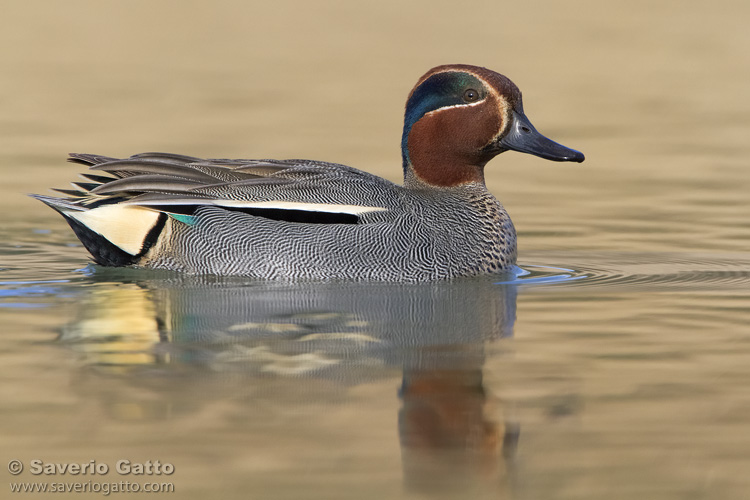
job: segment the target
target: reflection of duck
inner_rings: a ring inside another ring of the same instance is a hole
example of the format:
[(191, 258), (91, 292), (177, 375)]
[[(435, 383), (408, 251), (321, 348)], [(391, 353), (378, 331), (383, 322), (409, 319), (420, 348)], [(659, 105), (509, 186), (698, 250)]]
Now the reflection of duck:
[(73, 154), (70, 160), (93, 167), (87, 182), (75, 184), (76, 190), (62, 190), (69, 198), (35, 196), (62, 214), (97, 263), (108, 266), (134, 265), (204, 274), (241, 275), (262, 278), (333, 278), (394, 281), (422, 281), (491, 273), (512, 268), (516, 258), (516, 233), (508, 214), (484, 184), (484, 166), (495, 156), (510, 149), (557, 161), (584, 161), (583, 154), (549, 140), (536, 131), (524, 114), (520, 90), (507, 78), (487, 69), (466, 65), (450, 65), (433, 68), (420, 79), (407, 100), (402, 143), (404, 186), (347, 166), (306, 160), (209, 160), (163, 153), (143, 153), (123, 160), (87, 154)]
[[(63, 340), (73, 342), (76, 348), (87, 356), (87, 365), (116, 366), (118, 361), (104, 357), (107, 353), (160, 354), (158, 360), (152, 357), (122, 359), (122, 363), (134, 364), (165, 363), (217, 365), (242, 360), (244, 352), (250, 359), (273, 358), (264, 351), (290, 355), (316, 352), (344, 362), (362, 356), (378, 356), (390, 364), (402, 362), (403, 348), (473, 344), (511, 334), (515, 317), (515, 287), (495, 284), (489, 276), (425, 284), (373, 283), (271, 283), (209, 277), (171, 275), (139, 284), (103, 282), (87, 288), (76, 320), (65, 328)], [(96, 278), (112, 278), (108, 272), (98, 272)], [(136, 338), (139, 345), (131, 345)]]
[(154, 364), (162, 362), (154, 347), (161, 342), (161, 331), (154, 301), (148, 292), (135, 284), (121, 284), (117, 286), (97, 286), (89, 289), (85, 302), (79, 310), (77, 319), (64, 328), (62, 339), (84, 355), (87, 364), (107, 367), (111, 371), (123, 371), (129, 366), (138, 366)]
[[(86, 288), (88, 295), (81, 303), (78, 319), (67, 327), (61, 339), (79, 352), (88, 368), (76, 382), (87, 395), (95, 394), (111, 416), (126, 419), (156, 419), (192, 412), (218, 401), (245, 399), (251, 401), (263, 394), (263, 407), (276, 406), (279, 412), (294, 412), (306, 404), (341, 404), (340, 394), (353, 385), (369, 384), (392, 377), (397, 369), (403, 369), (399, 424), (404, 472), (409, 485), (420, 487), (475, 478), (494, 485), (503, 476), (503, 444), (508, 450), (514, 434), (487, 394), (482, 381), (486, 342), (511, 334), (515, 317), (515, 288), (479, 278), (425, 284), (339, 283), (271, 284), (222, 279), (173, 276), (139, 285), (102, 283)], [(121, 388), (115, 391), (101, 381), (100, 373), (116, 374)], [(252, 413), (254, 404), (241, 411)], [(85, 376), (96, 369), (97, 377)]]
[(504, 473), (503, 460), (513, 454), (519, 428), (511, 423), (500, 424), (494, 420), (492, 415), (496, 412), (483, 386), (481, 364), (473, 368), (469, 366), (431, 369), (427, 368), (405, 370), (401, 393), (402, 407), (399, 416), (399, 433), (401, 440), (403, 464), (406, 483), (415, 490), (434, 493), (479, 486), (486, 487), (501, 481)]
[(414, 370), (405, 373), (401, 394), (404, 403), (400, 421), (402, 425), (401, 429), (402, 443), (409, 448), (417, 450), (472, 450), (481, 455), (488, 454), (492, 455), (500, 440), (496, 425), (485, 420), (484, 409), (486, 398), (481, 376), (481, 370)]

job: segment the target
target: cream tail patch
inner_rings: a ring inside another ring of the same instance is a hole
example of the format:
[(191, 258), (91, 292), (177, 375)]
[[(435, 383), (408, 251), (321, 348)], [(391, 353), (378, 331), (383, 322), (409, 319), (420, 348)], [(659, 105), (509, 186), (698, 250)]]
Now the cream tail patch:
[(161, 213), (149, 209), (131, 205), (108, 205), (84, 211), (64, 211), (65, 215), (77, 221), (106, 239), (127, 253), (134, 256), (138, 254), (142, 249), (147, 236), (157, 223)]

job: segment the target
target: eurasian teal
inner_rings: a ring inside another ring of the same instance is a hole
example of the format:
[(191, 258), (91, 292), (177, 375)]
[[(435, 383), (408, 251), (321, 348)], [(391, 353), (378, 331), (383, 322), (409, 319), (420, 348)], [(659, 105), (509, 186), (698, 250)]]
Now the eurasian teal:
[(434, 68), (421, 77), (407, 99), (402, 143), (404, 186), (344, 165), (308, 160), (252, 160), (204, 159), (164, 153), (142, 153), (123, 160), (88, 154), (71, 154), (69, 161), (89, 166), (88, 182), (74, 183), (75, 190), (60, 190), (67, 198), (33, 195), (60, 213), (99, 265), (171, 269), (198, 274), (241, 275), (271, 279), (334, 279), (419, 281), (498, 272), (512, 268), (516, 259), (516, 231), (506, 211), (485, 186), (484, 167), (491, 158), (510, 149), (552, 160), (583, 162), (584, 155), (550, 140), (536, 131), (523, 112), (521, 92), (507, 77), (484, 68), (466, 65), (447, 65)]

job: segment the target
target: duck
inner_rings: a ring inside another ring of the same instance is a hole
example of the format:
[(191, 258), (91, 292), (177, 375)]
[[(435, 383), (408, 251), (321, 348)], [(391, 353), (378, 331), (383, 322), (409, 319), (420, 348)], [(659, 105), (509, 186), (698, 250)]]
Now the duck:
[(68, 161), (90, 167), (83, 182), (72, 182), (73, 189), (55, 189), (64, 196), (31, 195), (61, 214), (97, 265), (171, 270), (192, 274), (239, 276), (272, 280), (342, 280), (419, 282), (505, 272), (515, 268), (518, 236), (506, 209), (486, 188), (484, 170), (487, 163), (502, 152), (517, 151), (553, 161), (584, 162), (584, 154), (555, 142), (539, 133), (524, 114), (521, 91), (509, 78), (486, 68), (463, 64), (452, 64), (433, 67), (419, 79), (407, 98), (401, 144), (403, 185), (352, 167), (323, 161), (256, 159), (207, 159), (168, 153), (143, 153), (120, 159), (93, 154), (70, 153)]

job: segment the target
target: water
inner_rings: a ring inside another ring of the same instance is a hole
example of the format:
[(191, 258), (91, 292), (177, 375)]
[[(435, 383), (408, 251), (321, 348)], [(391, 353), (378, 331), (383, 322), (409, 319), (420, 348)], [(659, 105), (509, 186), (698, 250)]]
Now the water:
[[(264, 6), (228, 1), (201, 4), (128, 2), (128, 6), (83, 1), (14, 4), (1, 25), (0, 206), (0, 400), (2, 459), (24, 462), (18, 481), (170, 481), (180, 498), (280, 498), (737, 499), (750, 492), (750, 234), (749, 103), (750, 49), (746, 2), (723, 0), (710, 4), (574, 1), (465, 6), (430, 2), (399, 3), (279, 2)], [(544, 135), (587, 153), (582, 165), (560, 165), (508, 152), (487, 165), (488, 186), (508, 207), (520, 237), (519, 274), (430, 284), (270, 283), (94, 267), (59, 215), (24, 195), (73, 181), (79, 167), (63, 163), (69, 150), (120, 156), (156, 149), (206, 157), (302, 157), (341, 162), (399, 181), (401, 119), (406, 92), (428, 67), (447, 62), (477, 63), (505, 73), (523, 89), (527, 114)], [(31, 459), (65, 463), (105, 463), (112, 469), (106, 476), (35, 476), (29, 471)], [(168, 476), (120, 476), (113, 468), (121, 460), (170, 462), (176, 471)]]

